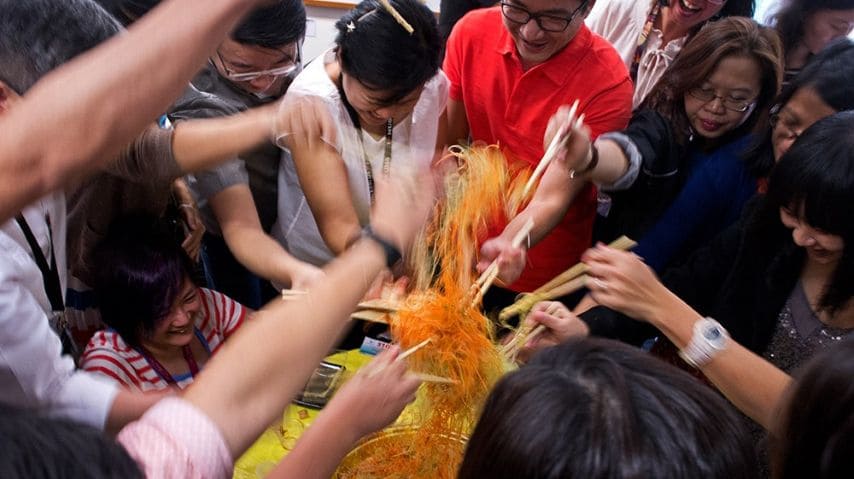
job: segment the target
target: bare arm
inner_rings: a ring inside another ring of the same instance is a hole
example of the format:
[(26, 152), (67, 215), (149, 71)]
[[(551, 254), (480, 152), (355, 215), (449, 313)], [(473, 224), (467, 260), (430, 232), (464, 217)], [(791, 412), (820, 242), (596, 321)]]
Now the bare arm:
[(346, 249), (347, 242), (357, 234), (361, 227), (352, 199), (348, 176), (344, 162), (339, 153), (323, 139), (335, 138), (335, 128), (331, 119), (320, 102), (312, 100), (300, 100), (286, 106), (291, 113), (283, 129), (290, 134), (285, 139), (290, 150), (302, 188), (321, 234), (328, 248), (337, 255)]
[[(599, 303), (622, 312), (634, 318), (648, 322), (660, 330), (680, 349), (685, 347), (691, 340), (694, 324), (703, 317), (659, 282), (650, 268), (643, 264), (637, 256), (602, 246), (589, 250), (582, 259), (590, 266), (589, 274), (599, 280), (590, 281), (591, 296)], [(767, 429), (772, 427), (777, 409), (791, 380), (789, 376), (761, 357), (730, 339), (725, 348), (700, 369), (734, 405)]]
[(270, 140), (273, 122), (273, 116), (278, 105), (272, 104), (229, 116), (203, 119), (186, 120), (176, 123), (173, 139), (173, 153), (176, 161), (185, 173), (210, 169), (225, 161), (229, 160)]
[[(241, 453), (286, 406), (333, 344), (337, 335), (347, 323), (348, 316), (365, 292), (375, 276), (386, 266), (383, 247), (369, 239), (362, 239), (326, 267), (326, 279), (316, 284), (302, 300), (287, 302), (273, 302), (259, 312), (225, 343), (220, 352), (211, 359), (196, 381), (186, 390), (185, 398), (210, 418), (222, 432), (232, 454)], [(417, 229), (421, 227), (432, 204), (427, 198), (430, 193), (430, 182), (424, 181), (417, 186), (412, 182), (391, 182), (387, 186), (380, 178), (377, 184), (377, 199), (372, 218), (372, 224), (377, 234), (400, 246), (408, 244)]]
[(236, 184), (212, 196), (209, 201), (228, 247), (237, 260), (248, 269), (259, 276), (296, 289), (305, 289), (324, 275), (320, 269), (298, 260), (288, 253), (279, 243), (263, 231), (248, 184)]
[(440, 133), (444, 131), (445, 144), (448, 146), (463, 143), (467, 141), (469, 134), (469, 127), (465, 110), (465, 106), (462, 101), (457, 101), (449, 98), (444, 115), (443, 115), (447, 125), (440, 127)]
[[(80, 175), (91, 171), (113, 157), (177, 97), (204, 60), (242, 16), (255, 6), (261, 4), (261, 0), (173, 0), (164, 3), (131, 27), (127, 33), (116, 37), (44, 77), (25, 96), (19, 107), (0, 118), (0, 221), (5, 221), (27, 204), (72, 180), (72, 175)], [(125, 91), (126, 95), (113, 95), (117, 91)]]

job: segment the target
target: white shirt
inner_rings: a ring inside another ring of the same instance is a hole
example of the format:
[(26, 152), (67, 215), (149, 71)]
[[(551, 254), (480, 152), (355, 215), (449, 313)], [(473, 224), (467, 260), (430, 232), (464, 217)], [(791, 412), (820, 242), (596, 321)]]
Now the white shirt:
[[(36, 264), (23, 232), (15, 220), (11, 219), (0, 227), (0, 402), (23, 408), (39, 410), (55, 416), (62, 416), (102, 429), (118, 388), (107, 380), (76, 370), (72, 358), (61, 355), (61, 341), (49, 323), (52, 309), (44, 287), (42, 273)], [(65, 201), (63, 194), (56, 194), (43, 198), (22, 211), (49, 264), (51, 255), (55, 254), (62, 290), (65, 289), (66, 264), (65, 251), (66, 230)], [(46, 220), (49, 216), (51, 224), (52, 240)]]
[[(631, 69), (637, 47), (637, 42), (649, 15), (652, 4), (649, 0), (611, 0), (596, 2), (586, 21), (588, 28), (610, 42), (624, 61), (628, 69)], [(633, 108), (637, 108), (681, 50), (688, 36), (673, 40), (662, 46), (662, 32), (654, 27), (650, 32), (640, 61), (634, 87)]]
[[(380, 175), (383, 170), (385, 138), (376, 139), (367, 133), (360, 134), (350, 118), (342, 101), (337, 87), (329, 78), (324, 65), (335, 59), (332, 50), (311, 63), (294, 81), (288, 89), (285, 101), (321, 101), (336, 127), (335, 138), (324, 138), (341, 156), (346, 167), (352, 202), (361, 224), (366, 225), (369, 220), (371, 202), (364, 157), (369, 158), (374, 176)], [(284, 155), (280, 164), (278, 186), (278, 219), (271, 232), (295, 258), (320, 266), (335, 258), (323, 239), (301, 188), (292, 155)], [(447, 103), (448, 79), (440, 70), (434, 77), (427, 82), (412, 113), (394, 126), (390, 170), (427, 168), (432, 160), (438, 133), (438, 120)]]

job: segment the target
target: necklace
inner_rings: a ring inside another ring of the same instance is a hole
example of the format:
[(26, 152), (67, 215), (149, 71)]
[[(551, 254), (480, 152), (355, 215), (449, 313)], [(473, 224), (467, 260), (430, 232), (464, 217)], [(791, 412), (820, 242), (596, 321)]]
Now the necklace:
[[(368, 186), (370, 201), (371, 205), (374, 205), (375, 195), (373, 169), (366, 151), (364, 141), (364, 134), (359, 119), (358, 114), (347, 98), (346, 94), (343, 87), (343, 74), (339, 74), (337, 83), (335, 83), (344, 106), (353, 124), (357, 131), (363, 159)], [(389, 118), (386, 123), (384, 153), (382, 172), (383, 176), (388, 176), (390, 169), (392, 157), (393, 124), (393, 118)]]
[[(177, 382), (169, 372), (144, 346), (140, 345), (138, 351), (146, 360), (150, 364), (152, 368), (167, 384), (172, 385), (176, 384)], [(199, 368), (189, 343), (182, 347), (182, 354), (190, 370), (191, 377), (195, 377), (199, 373)]]
[[(393, 124), (393, 119), (389, 118), (386, 123), (384, 154), (382, 170), (383, 177), (388, 176), (390, 169), (392, 154)], [(374, 183), (373, 170), (364, 143), (364, 136), (362, 128), (358, 128), (358, 132), (359, 140), (362, 151), (363, 158), (368, 185), (369, 193), (371, 204), (373, 204), (375, 195), (374, 188)]]

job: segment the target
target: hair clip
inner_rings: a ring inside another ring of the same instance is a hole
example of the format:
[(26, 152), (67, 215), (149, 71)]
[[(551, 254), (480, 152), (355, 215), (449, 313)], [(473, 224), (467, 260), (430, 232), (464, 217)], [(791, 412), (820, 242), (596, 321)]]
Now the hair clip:
[(379, 2), (406, 31), (410, 34), (414, 34), (414, 29), (403, 17), (391, 4), (388, 0), (378, 0)]
[(353, 32), (356, 28), (356, 27), (355, 23), (351, 21), (346, 26), (348, 34), (349, 32)]

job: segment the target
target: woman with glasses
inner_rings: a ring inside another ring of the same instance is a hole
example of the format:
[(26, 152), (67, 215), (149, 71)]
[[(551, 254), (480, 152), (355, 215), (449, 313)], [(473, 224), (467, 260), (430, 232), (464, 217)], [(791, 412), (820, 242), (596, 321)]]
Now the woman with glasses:
[(777, 29), (783, 43), (785, 58), (785, 68), (784, 85), (791, 81), (794, 77), (807, 63), (810, 58), (835, 39), (849, 35), (854, 29), (854, 0), (785, 0), (771, 18), (771, 25)]
[[(756, 179), (749, 174), (742, 157), (751, 140), (751, 133), (764, 127), (767, 114), (777, 93), (780, 79), (780, 46), (774, 31), (746, 18), (731, 17), (706, 25), (683, 50), (635, 114), (626, 131), (603, 134), (591, 145), (592, 161), (577, 159), (579, 170), (601, 186), (599, 213), (594, 233), (595, 240), (608, 242), (621, 235), (627, 235), (639, 241), (637, 251), (650, 265), (659, 270), (675, 259), (684, 257), (737, 219), (744, 204), (756, 191)], [(586, 141), (584, 135), (575, 135), (577, 141)]]
[(300, 74), (291, 86), (283, 106), (289, 113), (279, 117), (285, 120), (276, 127), (279, 141), (291, 150), (292, 159), (283, 159), (279, 172), (279, 217), (272, 233), (300, 260), (322, 266), (342, 252), (356, 239), (367, 222), (374, 197), (374, 184), (377, 179), (395, 172), (428, 169), (436, 150), (440, 117), (447, 101), (448, 81), (439, 70), (440, 37), (433, 12), (416, 0), (390, 0), (391, 9), (376, 0), (364, 0), (335, 24), (338, 32), (334, 48), (323, 54)]
[(590, 29), (612, 43), (629, 69), (635, 88), (633, 105), (637, 107), (654, 87), (665, 71), (699, 28), (711, 19), (730, 16), (753, 16), (754, 0), (610, 0), (597, 2), (586, 21)]

